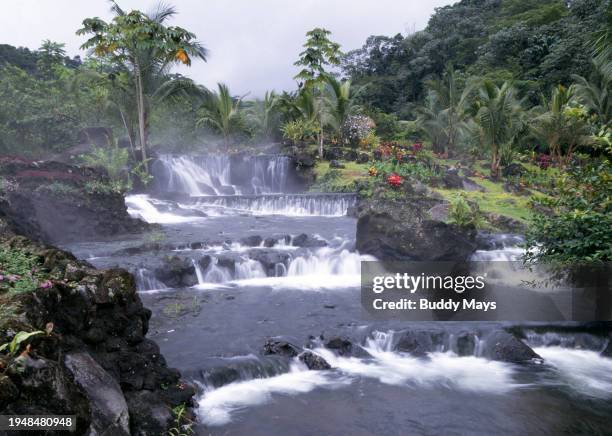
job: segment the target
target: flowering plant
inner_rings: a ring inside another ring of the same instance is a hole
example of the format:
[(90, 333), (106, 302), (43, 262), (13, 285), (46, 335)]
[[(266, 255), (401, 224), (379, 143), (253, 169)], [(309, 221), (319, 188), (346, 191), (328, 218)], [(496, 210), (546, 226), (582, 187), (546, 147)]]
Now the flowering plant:
[(377, 176), (378, 174), (378, 169), (375, 167), (373, 166), (368, 169), (368, 171), (369, 175), (373, 177)]
[(538, 158), (537, 165), (542, 169), (547, 169), (551, 164), (551, 159), (550, 155), (541, 154)]
[(396, 188), (402, 185), (403, 180), (401, 176), (397, 174), (394, 173), (389, 176), (388, 175), (387, 181), (389, 185), (395, 188)]

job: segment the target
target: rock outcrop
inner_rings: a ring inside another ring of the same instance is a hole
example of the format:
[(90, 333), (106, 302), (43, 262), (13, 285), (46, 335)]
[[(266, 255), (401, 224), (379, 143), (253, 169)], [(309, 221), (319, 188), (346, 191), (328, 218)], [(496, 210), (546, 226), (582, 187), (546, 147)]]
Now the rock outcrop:
[(0, 158), (0, 217), (6, 221), (13, 231), (37, 240), (51, 243), (100, 238), (126, 233), (138, 232), (148, 228), (147, 224), (129, 216), (122, 194), (112, 190), (108, 176), (102, 169), (75, 166), (58, 162), (48, 161), (35, 162), (17, 158)]
[(388, 198), (376, 194), (370, 198), (360, 198), (356, 212), (358, 217), (356, 247), (362, 254), (370, 254), (382, 260), (430, 261), (466, 261), (477, 248), (475, 241), (476, 235), (475, 229), (466, 229), (431, 218), (427, 211), (444, 203), (442, 200), (426, 195), (409, 192), (403, 198)]
[(133, 276), (123, 269), (98, 270), (67, 252), (35, 243), (22, 236), (5, 236), (0, 242), (0, 250), (20, 253), (35, 261), (32, 289), (15, 291), (12, 284), (3, 279), (0, 288), (0, 304), (3, 310), (0, 322), (0, 345), (11, 342), (20, 332), (37, 332), (13, 350), (4, 349), (0, 354), (0, 414), (51, 414), (76, 415), (77, 434), (150, 435), (165, 434), (173, 421), (172, 408), (182, 404), (191, 406), (195, 388), (182, 382), (178, 371), (168, 367), (157, 345), (146, 337), (151, 312), (143, 306), (137, 293)]

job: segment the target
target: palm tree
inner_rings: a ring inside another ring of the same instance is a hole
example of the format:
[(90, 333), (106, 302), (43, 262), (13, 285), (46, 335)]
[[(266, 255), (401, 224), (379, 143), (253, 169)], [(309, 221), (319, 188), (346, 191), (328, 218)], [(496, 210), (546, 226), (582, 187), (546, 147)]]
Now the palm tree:
[(449, 142), (446, 127), (448, 124), (444, 110), (440, 104), (434, 93), (428, 93), (425, 98), (425, 104), (418, 109), (418, 117), (417, 122), (424, 134), (431, 142), (434, 151), (444, 153)]
[(490, 166), (492, 179), (499, 178), (502, 147), (510, 147), (522, 125), (522, 103), (516, 97), (516, 92), (509, 82), (504, 82), (500, 88), (489, 80), (484, 80), (478, 90), (477, 103), (476, 102), (477, 111), (476, 118), (482, 129), (483, 142), (491, 151), (491, 162)]
[(274, 91), (266, 91), (263, 100), (258, 100), (250, 107), (247, 115), (258, 127), (262, 136), (266, 139), (270, 139), (273, 135), (275, 129), (278, 125), (278, 110), (280, 103), (280, 99)]
[[(548, 101), (543, 97), (543, 103), (532, 110), (535, 115), (531, 122), (531, 129), (535, 136), (539, 138), (547, 144), (550, 152), (555, 158), (558, 164), (562, 164), (571, 157), (574, 149), (581, 143), (586, 142), (587, 128), (586, 121), (574, 109), (581, 110), (573, 107), (569, 106), (574, 99), (574, 88), (568, 88), (560, 85), (552, 89), (551, 97)], [(564, 160), (563, 151), (564, 144), (567, 148)]]
[(426, 82), (427, 87), (429, 88), (427, 106), (421, 110), (422, 121), (426, 131), (440, 142), (436, 142), (439, 151), (443, 153), (447, 151), (455, 151), (459, 141), (461, 132), (464, 127), (467, 118), (466, 109), (470, 97), (472, 93), (472, 86), (460, 87), (453, 67), (449, 63), (442, 77), (432, 79)]
[(572, 76), (575, 82), (572, 86), (572, 93), (576, 101), (584, 106), (587, 111), (596, 115), (603, 127), (609, 125), (612, 118), (612, 90), (610, 89), (612, 85), (612, 70), (608, 71), (600, 64), (595, 63), (595, 68), (590, 81), (583, 76), (575, 75)]
[[(88, 18), (83, 21), (83, 27), (76, 34), (94, 34), (81, 47), (85, 49), (92, 48), (96, 55), (109, 59), (119, 71), (128, 75), (130, 85), (134, 90), (133, 94), (137, 115), (139, 146), (145, 167), (147, 160), (147, 144), (149, 128), (149, 119), (152, 107), (155, 102), (179, 92), (199, 89), (190, 81), (177, 77), (170, 76), (169, 72), (173, 65), (179, 63), (191, 65), (191, 58), (199, 58), (206, 62), (207, 50), (195, 39), (195, 35), (179, 27), (166, 27), (165, 22), (176, 14), (175, 8), (161, 3), (151, 12), (147, 14), (137, 11), (125, 12), (115, 1), (111, 0), (111, 10), (115, 15), (111, 23), (107, 23), (98, 18)], [(177, 79), (177, 83), (167, 83)]]
[(208, 125), (223, 135), (225, 147), (229, 149), (230, 137), (233, 132), (242, 128), (242, 117), (240, 111), (240, 105), (242, 98), (233, 99), (226, 84), (218, 83), (218, 92), (208, 92), (200, 109), (203, 115), (197, 122), (198, 125)]
[(359, 91), (352, 94), (351, 81), (347, 80), (340, 81), (326, 73), (325, 78), (327, 86), (324, 98), (324, 104), (327, 110), (327, 121), (336, 132), (340, 139), (340, 143), (342, 143), (342, 128), (350, 115), (357, 111), (359, 107), (355, 102)]
[(601, 69), (605, 76), (609, 76), (612, 75), (612, 8), (608, 6), (606, 16), (607, 22), (603, 29), (594, 33), (591, 43), (591, 50), (594, 61)]

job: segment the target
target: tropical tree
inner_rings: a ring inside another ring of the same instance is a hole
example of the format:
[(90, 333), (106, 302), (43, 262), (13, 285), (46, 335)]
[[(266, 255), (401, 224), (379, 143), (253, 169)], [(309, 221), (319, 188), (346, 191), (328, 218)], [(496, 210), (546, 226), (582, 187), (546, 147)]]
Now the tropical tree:
[(553, 89), (549, 101), (542, 97), (543, 103), (532, 111), (535, 115), (531, 122), (531, 130), (535, 135), (547, 144), (550, 153), (560, 165), (565, 163), (571, 156), (575, 148), (582, 143), (586, 142), (588, 133), (585, 112), (579, 108), (571, 106), (574, 96), (574, 89), (559, 85)]
[(270, 139), (273, 135), (278, 126), (279, 120), (279, 108), (280, 100), (278, 95), (273, 91), (266, 91), (263, 100), (256, 100), (249, 109), (247, 115), (250, 120), (256, 124), (261, 134), (264, 139)]
[(504, 82), (500, 88), (489, 80), (484, 80), (479, 87), (476, 102), (476, 119), (481, 128), (482, 140), (491, 152), (491, 160), (490, 169), (492, 178), (499, 178), (503, 148), (512, 146), (517, 133), (522, 127), (522, 102), (517, 99), (515, 90), (510, 82)]
[(324, 100), (327, 111), (328, 118), (328, 122), (340, 138), (342, 144), (342, 129), (350, 115), (358, 111), (359, 107), (356, 102), (356, 98), (360, 92), (352, 92), (351, 80), (339, 80), (328, 74), (324, 76), (327, 84)]
[(612, 75), (612, 7), (608, 6), (606, 12), (606, 24), (602, 29), (595, 32), (591, 41), (591, 49), (594, 62), (600, 67), (603, 74), (608, 77)]
[(455, 152), (459, 142), (461, 133), (464, 128), (468, 115), (466, 111), (472, 91), (472, 86), (461, 86), (453, 67), (449, 63), (443, 75), (425, 82), (428, 89), (425, 106), (420, 109), (421, 124), (434, 145), (434, 150), (443, 153), (450, 151)]
[(107, 60), (119, 70), (129, 76), (130, 87), (134, 89), (133, 96), (136, 103), (139, 145), (145, 168), (147, 160), (147, 142), (149, 127), (149, 117), (155, 98), (169, 95), (180, 90), (196, 89), (191, 81), (177, 82), (178, 78), (173, 78), (168, 75), (170, 68), (175, 64), (191, 65), (192, 58), (199, 58), (206, 61), (207, 50), (195, 39), (194, 34), (180, 27), (174, 26), (166, 26), (165, 22), (177, 13), (173, 7), (161, 4), (153, 12), (146, 14), (138, 10), (124, 11), (115, 1), (111, 1), (114, 18), (108, 23), (98, 17), (83, 20), (83, 27), (77, 31), (77, 35), (93, 35), (82, 45), (82, 49), (92, 49), (95, 55)]
[(40, 74), (47, 79), (51, 78), (54, 74), (54, 68), (59, 65), (63, 65), (63, 60), (66, 55), (65, 48), (65, 44), (59, 43), (46, 39), (42, 43), (38, 51), (38, 56), (37, 67)]
[(575, 82), (572, 86), (572, 90), (573, 96), (578, 103), (584, 105), (585, 109), (596, 116), (600, 124), (605, 127), (609, 125), (612, 119), (612, 70), (608, 71), (600, 64), (596, 64), (590, 80), (582, 76), (576, 75), (571, 76)]
[(323, 87), (326, 81), (326, 67), (340, 64), (341, 53), (339, 44), (333, 42), (329, 39), (330, 31), (322, 28), (316, 28), (306, 33), (307, 40), (304, 45), (304, 49), (299, 55), (299, 59), (293, 64), (302, 68), (298, 74), (293, 78), (299, 81), (300, 88), (304, 88), (314, 94), (318, 102), (315, 107), (319, 124), (318, 140), (319, 146), (319, 157), (323, 157), (323, 139), (324, 115), (322, 99), (323, 97)]
[(243, 121), (240, 106), (242, 98), (233, 98), (227, 85), (218, 82), (218, 92), (208, 92), (204, 98), (204, 101), (200, 109), (202, 115), (197, 121), (197, 125), (207, 125), (219, 132), (223, 136), (226, 149), (229, 148), (231, 134), (243, 128)]

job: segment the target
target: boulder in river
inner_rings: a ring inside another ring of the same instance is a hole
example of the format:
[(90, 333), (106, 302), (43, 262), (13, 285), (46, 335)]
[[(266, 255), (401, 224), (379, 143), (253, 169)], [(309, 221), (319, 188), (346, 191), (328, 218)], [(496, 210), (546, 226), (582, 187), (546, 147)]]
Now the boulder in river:
[(340, 355), (345, 356), (351, 355), (352, 350), (353, 346), (352, 342), (347, 338), (338, 336), (334, 336), (325, 342), (325, 347), (332, 350), (336, 352)]
[(327, 242), (323, 240), (313, 237), (303, 233), (297, 236), (292, 239), (292, 245), (295, 246), (305, 248), (309, 248), (322, 247), (327, 246)]
[(277, 355), (285, 357), (295, 357), (299, 355), (302, 351), (302, 349), (286, 341), (270, 339), (264, 344), (263, 351), (264, 355)]
[(262, 237), (258, 235), (251, 235), (241, 239), (240, 242), (243, 245), (251, 247), (256, 247), (261, 245), (263, 241)]
[(482, 353), (483, 357), (499, 361), (515, 363), (524, 363), (532, 361), (534, 359), (543, 359), (527, 345), (515, 336), (505, 331), (495, 331), (488, 335), (485, 339)]
[(269, 249), (252, 249), (247, 253), (250, 258), (257, 261), (261, 263), (263, 267), (269, 275), (274, 275), (275, 269), (277, 264), (287, 264), (291, 256), (288, 252)]
[(299, 355), (298, 359), (302, 362), (311, 370), (326, 370), (331, 369), (331, 365), (322, 357), (310, 351), (304, 351)]
[(476, 241), (476, 229), (463, 228), (432, 219), (427, 211), (445, 202), (434, 198), (419, 196), (409, 197), (402, 200), (376, 199), (361, 199), (358, 208), (358, 216), (356, 248), (363, 254), (371, 254), (380, 260), (445, 261), (467, 261), (477, 248)]
[(407, 352), (418, 357), (426, 356), (426, 354), (437, 350), (442, 343), (444, 334), (439, 331), (420, 330), (416, 331), (410, 330), (403, 333), (395, 346), (396, 351)]
[(196, 285), (198, 282), (194, 266), (191, 260), (186, 258), (182, 258), (178, 256), (171, 256), (165, 258), (162, 265), (154, 270), (155, 277), (169, 287), (190, 287)]

